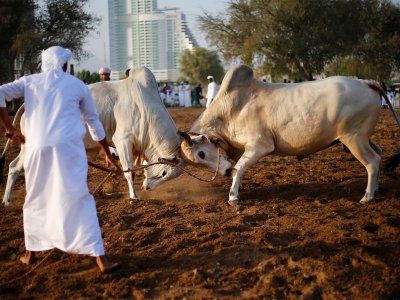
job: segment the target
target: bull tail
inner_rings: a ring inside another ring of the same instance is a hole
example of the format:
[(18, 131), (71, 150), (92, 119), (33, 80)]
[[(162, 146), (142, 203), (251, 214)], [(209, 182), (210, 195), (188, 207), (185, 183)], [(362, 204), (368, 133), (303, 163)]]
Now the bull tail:
[(399, 118), (390, 101), (388, 97), (387, 96), (386, 91), (381, 87), (383, 86), (379, 85), (376, 81), (368, 80), (363, 81), (372, 89), (377, 92), (380, 96), (382, 96), (389, 107), (400, 129), (400, 122)]
[[(366, 83), (370, 88), (374, 90), (381, 96), (385, 99), (385, 101), (389, 107), (399, 127), (400, 127), (400, 124), (399, 119), (390, 101), (387, 96), (385, 91), (381, 85), (374, 81), (366, 81)], [(397, 166), (399, 165), (400, 161), (400, 152), (398, 152), (387, 160), (384, 166), (384, 170), (386, 174), (393, 177), (394, 176), (394, 172)]]
[[(5, 164), (5, 156), (10, 144), (10, 139), (7, 139), (7, 141), (4, 149), (1, 155), (0, 156), (0, 183), (2, 182), (3, 178), (3, 171)], [(24, 112), (24, 104), (22, 104), (17, 111), (14, 117), (12, 124), (15, 127), (18, 121)]]

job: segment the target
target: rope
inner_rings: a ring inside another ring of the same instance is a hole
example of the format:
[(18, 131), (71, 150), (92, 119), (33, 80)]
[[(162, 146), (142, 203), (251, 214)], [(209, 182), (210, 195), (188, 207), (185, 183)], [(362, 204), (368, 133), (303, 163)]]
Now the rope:
[(26, 279), (28, 275), (35, 271), (44, 261), (48, 259), (49, 256), (53, 253), (55, 249), (52, 249), (45, 257), (33, 266), (31, 267), (29, 271), (18, 277), (13, 279), (6, 282), (0, 283), (0, 289), (6, 287), (11, 287), (12, 284), (18, 281)]
[(115, 170), (110, 170), (109, 174), (106, 176), (94, 190), (92, 193), (93, 197), (96, 193), (109, 178), (113, 175), (114, 171)]
[(211, 182), (215, 180), (219, 170), (220, 164), (220, 147), (218, 147), (218, 154), (217, 167), (214, 173), (214, 175), (211, 179), (207, 179), (201, 178), (194, 174), (181, 167), (174, 163), (168, 161), (162, 158), (160, 159), (160, 163), (167, 164), (176, 167), (186, 173), (190, 176), (197, 179), (198, 180), (204, 182)]
[[(207, 179), (201, 178), (198, 176), (192, 173), (181, 167), (176, 163), (166, 160), (168, 159), (160, 158), (158, 162), (152, 163), (146, 165), (142, 165), (138, 167), (134, 167), (133, 169), (129, 168), (127, 170), (123, 170), (124, 173), (130, 172), (134, 172), (148, 168), (155, 165), (163, 164), (172, 166), (177, 168), (184, 172), (190, 176), (200, 181), (205, 182), (211, 182), (215, 180), (219, 171), (221, 155), (221, 149), (219, 146), (217, 149), (218, 157), (217, 162), (217, 166), (213, 176), (211, 179)], [(106, 172), (110, 172), (108, 176), (105, 178), (103, 180), (95, 190), (93, 193), (97, 192), (97, 191), (108, 179), (112, 174), (114, 171), (113, 169), (109, 169), (91, 162), (88, 162), (89, 165), (93, 167)]]

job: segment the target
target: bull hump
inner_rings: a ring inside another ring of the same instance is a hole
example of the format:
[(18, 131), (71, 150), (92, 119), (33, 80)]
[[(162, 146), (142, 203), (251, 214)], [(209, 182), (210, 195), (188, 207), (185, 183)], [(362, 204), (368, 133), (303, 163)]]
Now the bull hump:
[(222, 86), (221, 89), (223, 89), (225, 84), (225, 87), (228, 92), (229, 91), (239, 86), (247, 86), (249, 85), (251, 80), (253, 80), (254, 76), (253, 71), (249, 66), (245, 65), (239, 65), (235, 67), (234, 67), (228, 71), (223, 80)]

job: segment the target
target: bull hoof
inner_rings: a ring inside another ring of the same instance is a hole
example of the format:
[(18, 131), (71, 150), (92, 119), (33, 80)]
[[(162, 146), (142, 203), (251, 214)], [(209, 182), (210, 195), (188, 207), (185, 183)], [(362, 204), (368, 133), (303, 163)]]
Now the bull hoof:
[(232, 206), (238, 205), (239, 199), (237, 198), (230, 197), (228, 201), (228, 204)]
[(228, 203), (231, 206), (235, 208), (236, 212), (237, 213), (241, 213), (241, 209), (242, 210), (240, 205), (238, 203), (239, 200), (237, 199), (233, 200), (229, 200)]
[(229, 193), (228, 203), (237, 203), (239, 200), (239, 195), (235, 195), (235, 192), (231, 191)]
[(10, 201), (2, 201), (2, 204), (5, 206), (12, 206), (12, 202)]
[(135, 203), (136, 202), (141, 199), (138, 198), (140, 197), (136, 197), (134, 198), (130, 198), (129, 203), (129, 204), (133, 206)]
[(369, 198), (364, 196), (359, 202), (362, 204), (374, 203), (375, 202), (374, 198)]

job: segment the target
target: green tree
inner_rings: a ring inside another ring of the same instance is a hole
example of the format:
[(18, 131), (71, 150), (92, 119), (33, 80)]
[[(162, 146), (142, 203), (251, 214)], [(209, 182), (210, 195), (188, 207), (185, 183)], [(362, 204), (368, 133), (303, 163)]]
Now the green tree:
[(100, 76), (98, 72), (92, 72), (90, 77), (91, 83), (99, 82), (100, 80)]
[[(314, 74), (319, 74), (324, 71), (325, 67), (337, 57), (353, 56), (362, 62), (373, 61), (386, 75), (388, 70), (383, 70), (396, 64), (400, 57), (397, 53), (400, 49), (398, 42), (400, 26), (399, 8), (388, 0), (328, 0), (324, 1), (306, 0), (231, 0), (228, 10), (224, 14), (214, 15), (206, 13), (200, 18), (200, 22), (206, 33), (206, 37), (209, 42), (217, 47), (227, 60), (238, 60), (254, 67), (260, 67), (266, 72), (276, 77), (287, 75), (292, 79), (312, 79)], [(379, 49), (390, 50), (391, 54), (385, 53)]]
[(363, 23), (367, 33), (361, 38), (358, 43), (347, 56), (338, 56), (328, 65), (325, 72), (328, 76), (339, 75), (355, 76), (359, 78), (372, 78), (381, 81), (386, 81), (390, 79), (395, 71), (399, 71), (400, 61), (400, 8), (389, 1), (368, 1), (365, 10), (365, 19)]
[(87, 84), (95, 83), (100, 81), (100, 77), (98, 73), (96, 72), (92, 72), (92, 73), (88, 70), (83, 69), (83, 70), (80, 71), (76, 73), (76, 76)]
[(34, 0), (0, 0), (0, 56), (0, 67), (2, 71), (0, 73), (0, 83), (10, 81), (14, 78), (14, 62), (18, 54), (18, 52), (13, 51), (13, 50), (17, 37), (24, 34), (24, 33), (31, 32), (34, 25), (34, 12), (37, 7)]
[(360, 40), (357, 46), (351, 54), (359, 60), (364, 68), (373, 70), (373, 75), (369, 77), (381, 81), (390, 79), (393, 72), (399, 70), (400, 66), (400, 7), (388, 0), (371, 0), (365, 2), (368, 4), (365, 19), (364, 25), (367, 29), (367, 33)]
[[(40, 1), (18, 0), (3, 0), (0, 3), (0, 12), (3, 12), (1, 20), (13, 20), (16, 18), (15, 22), (9, 22), (5, 24), (0, 21), (0, 32), (4, 32), (12, 25), (19, 30), (7, 31), (9, 44), (5, 47), (9, 54), (3, 58), (9, 65), (13, 66), (14, 58), (21, 54), (24, 59), (23, 64), (23, 71), (38, 72), (40, 65), (40, 55), (41, 51), (51, 46), (58, 45), (72, 50), (74, 54), (74, 59), (79, 60), (90, 55), (83, 50), (83, 44), (88, 34), (96, 28), (101, 20), (93, 14), (88, 13), (84, 10), (89, 0), (44, 0)], [(30, 4), (29, 9), (23, 11), (15, 18), (15, 13), (20, 11), (26, 4)], [(30, 26), (21, 26), (26, 23)], [(12, 3), (11, 7), (8, 3)]]
[(376, 78), (377, 73), (375, 69), (372, 64), (366, 63), (362, 61), (356, 57), (352, 56), (346, 57), (337, 57), (326, 67), (325, 74), (327, 76), (333, 76), (337, 75), (346, 76), (352, 76), (363, 79), (367, 79)]
[(214, 76), (215, 80), (219, 83), (222, 79), (224, 74), (224, 70), (222, 66), (221, 62), (216, 51), (210, 51), (204, 48), (197, 47), (192, 50), (185, 49), (181, 56), (179, 61), (180, 65), (180, 71), (184, 78), (191, 83), (201, 83), (205, 84), (207, 81), (207, 76), (210, 75)]

